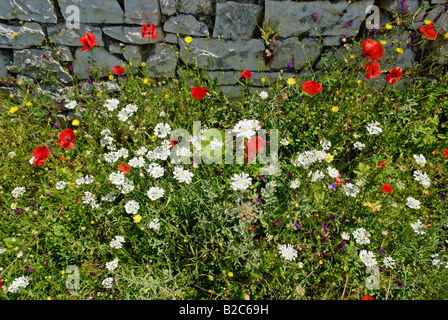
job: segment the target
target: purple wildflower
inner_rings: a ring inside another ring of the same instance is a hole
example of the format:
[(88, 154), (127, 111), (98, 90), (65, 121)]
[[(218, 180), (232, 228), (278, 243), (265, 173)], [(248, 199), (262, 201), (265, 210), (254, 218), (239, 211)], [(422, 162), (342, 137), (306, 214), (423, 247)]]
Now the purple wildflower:
[(344, 250), (346, 245), (346, 243), (344, 240), (340, 245), (338, 249), (340, 250)]
[(346, 26), (346, 28), (350, 28), (352, 26), (353, 22), (354, 21), (350, 21)]
[(26, 113), (26, 111), (22, 106), (20, 109), (22, 113)]
[(20, 208), (17, 208), (14, 210), (14, 214), (20, 214), (21, 210)]
[(276, 227), (281, 223), (280, 220), (277, 220), (274, 224)]
[(288, 170), (286, 173), (289, 179), (292, 179), (292, 176), (290, 172)]
[(48, 60), (48, 58), (44, 52), (42, 56), (44, 58), (42, 59)]
[(258, 195), (256, 199), (257, 204), (260, 204), (261, 202), (261, 196)]
[(69, 297), (71, 297), (72, 296), (70, 290), (69, 291), (67, 288), (66, 293), (68, 296)]
[(394, 283), (397, 284), (398, 287), (400, 288), (404, 288), (404, 284), (400, 281), (399, 280), (395, 280)]
[(328, 226), (326, 222), (323, 224), (322, 223), (323, 230), (325, 234), (326, 234), (328, 230)]
[(69, 72), (72, 73), (73, 73), (73, 66), (69, 66)]
[(31, 267), (27, 265), (25, 268), (30, 272), (34, 272), (35, 270)]
[(262, 175), (260, 175), (259, 178), (259, 180), (264, 180), (264, 176)]
[(332, 182), (329, 183), (327, 188), (329, 189), (327, 190), (332, 190), (336, 191), (336, 184)]
[(291, 70), (292, 69), (293, 69), (292, 61), (290, 59), (287, 65), (287, 68)]
[(406, 0), (401, 0), (401, 10), (403, 14), (405, 14), (407, 10), (406, 5)]
[(375, 36), (377, 29), (377, 25), (376, 25), (372, 27), (372, 38), (375, 38)]
[(60, 127), (58, 123), (55, 123), (54, 125), (54, 129), (59, 129)]
[(441, 201), (445, 201), (446, 199), (446, 194), (442, 193), (440, 195)]
[(385, 251), (381, 246), (379, 250), (381, 253), (382, 254), (384, 255), (385, 253)]
[(312, 12), (312, 17), (315, 23), (317, 20), (317, 14), (315, 11), (313, 14)]
[(298, 220), (297, 220), (294, 225), (297, 230), (300, 229), (300, 224)]
[(221, 172), (215, 167), (213, 167), (213, 168), (215, 175), (219, 177), (221, 174)]
[(92, 84), (93, 82), (91, 78), (89, 77), (86, 81), (87, 83)]
[(328, 237), (324, 237), (320, 238), (321, 243), (326, 242), (328, 239)]

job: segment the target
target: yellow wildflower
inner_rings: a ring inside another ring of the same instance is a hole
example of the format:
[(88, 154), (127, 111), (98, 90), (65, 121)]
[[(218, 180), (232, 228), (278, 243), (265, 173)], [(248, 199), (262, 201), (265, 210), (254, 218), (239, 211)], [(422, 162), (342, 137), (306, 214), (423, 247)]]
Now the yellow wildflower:
[(14, 38), (17, 37), (18, 33), (14, 32), (12, 35)]
[(358, 84), (361, 84), (362, 82), (363, 81), (360, 80), (356, 81)]
[(32, 103), (28, 101), (26, 104), (27, 108), (28, 107), (32, 106)]
[(141, 67), (145, 67), (146, 65), (147, 64), (143, 61), (142, 63), (141, 61)]
[(353, 53), (351, 56), (350, 54), (350, 59), (354, 59), (356, 57)]
[(165, 94), (164, 97), (166, 99), (170, 98), (169, 97), (169, 94)]
[(292, 78), (288, 78), (287, 83), (289, 85), (295, 85), (296, 83), (296, 79)]
[(138, 223), (142, 220), (142, 216), (139, 214), (138, 214), (133, 217), (134, 223)]
[(380, 44), (382, 45), (386, 45), (387, 43), (388, 42), (384, 40), (380, 40)]
[(401, 48), (397, 48), (396, 50), (397, 52), (402, 54), (403, 52), (404, 54), (404, 50)]
[(333, 106), (331, 110), (334, 112), (338, 112), (339, 109), (338, 106)]
[(144, 84), (148, 83), (149, 80), (146, 78), (144, 78), (143, 81)]
[(9, 113), (13, 114), (14, 113), (20, 108), (17, 106), (13, 106), (15, 107), (11, 107), (9, 111)]
[(72, 121), (72, 125), (74, 126), (78, 126), (80, 122), (78, 122), (80, 121), (76, 119)]
[(424, 20), (425, 25), (431, 24), (432, 23), (431, 20)]
[(193, 40), (191, 36), (186, 36), (188, 37), (184, 37), (186, 38), (184, 39), (186, 43), (189, 43)]
[(326, 160), (327, 162), (331, 162), (332, 161), (334, 157), (330, 154), (329, 154)]
[(385, 28), (389, 30), (392, 29), (392, 25), (391, 25), (387, 23), (385, 26)]
[(229, 277), (233, 277), (233, 273), (231, 272), (229, 272), (228, 275)]
[(109, 79), (110, 80), (112, 81), (113, 79), (113, 75), (111, 74), (110, 73), (108, 77)]

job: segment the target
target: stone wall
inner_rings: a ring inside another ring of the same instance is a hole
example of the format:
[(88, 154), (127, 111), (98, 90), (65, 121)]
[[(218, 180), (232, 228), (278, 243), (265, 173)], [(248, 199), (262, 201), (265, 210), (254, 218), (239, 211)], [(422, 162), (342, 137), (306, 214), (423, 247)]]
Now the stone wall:
[[(221, 91), (228, 96), (240, 95), (237, 83), (241, 70), (248, 69), (253, 73), (252, 86), (262, 86), (261, 79), (276, 79), (280, 70), (291, 76), (308, 68), (321, 69), (341, 57), (335, 53), (334, 47), (344, 52), (351, 38), (366, 31), (365, 20), (371, 14), (365, 10), (370, 4), (380, 7), (380, 28), (403, 15), (402, 0), (322, 1), (216, 0), (0, 0), (0, 77), (14, 76), (30, 81), (44, 76), (41, 68), (49, 69), (63, 82), (70, 83), (75, 75), (82, 80), (89, 77), (89, 67), (94, 67), (96, 61), (109, 70), (125, 61), (138, 65), (145, 61), (152, 77), (177, 77), (185, 64), (196, 64), (208, 69), (211, 78), (216, 78)], [(433, 0), (424, 2), (417, 0), (407, 0), (406, 5), (407, 15), (416, 13), (414, 31), (411, 25), (406, 32), (394, 36), (406, 51), (400, 57), (398, 63), (403, 69), (410, 67), (418, 55), (418, 46), (405, 46), (412, 39), (408, 36), (419, 27), (425, 19), (436, 20), (436, 28), (441, 38), (448, 30), (448, 13), (443, 12), (448, 5), (447, 1)], [(82, 46), (79, 39), (86, 32), (94, 33), (98, 43), (91, 51), (81, 52)], [(158, 35), (156, 39), (142, 38), (141, 24), (154, 24)], [(79, 9), (79, 28), (72, 28), (67, 23), (73, 16), (72, 5)], [(274, 32), (280, 32), (273, 43), (265, 40), (269, 25)], [(438, 56), (438, 63), (448, 63), (446, 47)], [(194, 40), (187, 45), (184, 40), (185, 36), (191, 36)], [(293, 68), (287, 68), (289, 61)]]

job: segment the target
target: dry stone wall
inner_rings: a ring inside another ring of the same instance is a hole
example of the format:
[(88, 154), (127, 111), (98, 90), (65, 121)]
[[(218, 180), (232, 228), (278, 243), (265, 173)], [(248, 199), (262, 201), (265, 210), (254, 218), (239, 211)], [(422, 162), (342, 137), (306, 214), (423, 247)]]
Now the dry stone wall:
[[(44, 77), (41, 68), (45, 67), (52, 71), (61, 82), (70, 83), (75, 75), (81, 79), (89, 79), (89, 66), (99, 61), (103, 67), (109, 70), (125, 61), (137, 64), (145, 61), (153, 78), (177, 77), (183, 65), (194, 64), (209, 70), (210, 77), (216, 78), (222, 92), (230, 96), (239, 96), (239, 88), (236, 80), (242, 70), (247, 69), (253, 73), (252, 86), (262, 86), (261, 78), (276, 79), (280, 71), (293, 75), (310, 67), (321, 69), (340, 58), (335, 52), (334, 47), (343, 52), (349, 40), (366, 30), (367, 7), (374, 5), (380, 9), (380, 28), (405, 12), (415, 15), (415, 22), (421, 24), (425, 19), (436, 20), (437, 29), (441, 36), (448, 32), (448, 2), (438, 0), (383, 0), (341, 1), (209, 0), (0, 0), (0, 77), (5, 78), (12, 76), (32, 81)], [(418, 55), (418, 47), (402, 46), (405, 50), (398, 62), (403, 69), (410, 67)], [(87, 31), (94, 34), (97, 41), (95, 47), (87, 52), (81, 52), (82, 46), (79, 40)], [(142, 38), (141, 24), (154, 24), (158, 35), (156, 39)], [(406, 32), (395, 35), (397, 43), (406, 44), (413, 40), (409, 36), (416, 29), (409, 28)], [(274, 33), (279, 32), (273, 44), (262, 38), (269, 26)], [(448, 51), (444, 48), (437, 58), (437, 63), (446, 64)], [(194, 40), (186, 46), (184, 36), (191, 36)], [(76, 26), (72, 25), (74, 13), (78, 13)]]

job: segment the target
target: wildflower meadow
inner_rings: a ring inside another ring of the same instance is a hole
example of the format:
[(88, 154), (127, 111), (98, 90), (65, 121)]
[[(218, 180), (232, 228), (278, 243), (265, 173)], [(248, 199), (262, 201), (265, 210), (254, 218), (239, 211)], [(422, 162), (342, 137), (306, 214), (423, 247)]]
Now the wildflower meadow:
[[(437, 26), (426, 20), (415, 32), (416, 45), (428, 49), (419, 62), (404, 70), (397, 63), (401, 50), (387, 50), (388, 28), (378, 29), (375, 40), (370, 33), (350, 39), (350, 50), (338, 53), (342, 57), (318, 72), (309, 66), (305, 72), (288, 77), (281, 71), (276, 79), (262, 78), (263, 88), (253, 88), (251, 71), (242, 69), (238, 80), (242, 98), (233, 100), (218, 92), (218, 85), (205, 69), (183, 63), (180, 76), (161, 80), (151, 77), (147, 64), (125, 63), (104, 71), (100, 60), (92, 59), (89, 80), (76, 79), (69, 85), (61, 83), (49, 70), (41, 70), (46, 76), (32, 84), (20, 79), (1, 79), (16, 89), (15, 94), (3, 93), (0, 99), (0, 152), (1, 170), (0, 205), (0, 299), (5, 300), (410, 300), (447, 300), (448, 262), (448, 221), (446, 196), (448, 192), (448, 78), (445, 66), (436, 64), (429, 49), (448, 45), (447, 35), (437, 33)], [(88, 32), (79, 39), (85, 55), (97, 44), (94, 34)], [(142, 37), (158, 38), (154, 25), (142, 25)], [(187, 49), (193, 38), (178, 37)], [(56, 101), (51, 93), (57, 91), (65, 98)], [(100, 85), (108, 80), (117, 90)], [(93, 90), (84, 90), (87, 82)]]

